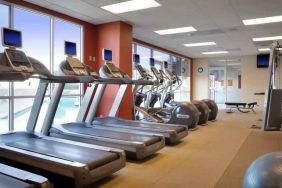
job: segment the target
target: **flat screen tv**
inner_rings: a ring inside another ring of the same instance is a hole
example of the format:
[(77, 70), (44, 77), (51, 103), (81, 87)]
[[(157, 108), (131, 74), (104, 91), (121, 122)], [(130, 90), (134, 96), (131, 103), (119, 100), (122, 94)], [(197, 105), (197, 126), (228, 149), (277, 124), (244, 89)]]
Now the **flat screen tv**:
[(269, 65), (269, 59), (270, 55), (268, 54), (259, 54), (261, 55), (257, 55), (257, 68), (267, 68)]

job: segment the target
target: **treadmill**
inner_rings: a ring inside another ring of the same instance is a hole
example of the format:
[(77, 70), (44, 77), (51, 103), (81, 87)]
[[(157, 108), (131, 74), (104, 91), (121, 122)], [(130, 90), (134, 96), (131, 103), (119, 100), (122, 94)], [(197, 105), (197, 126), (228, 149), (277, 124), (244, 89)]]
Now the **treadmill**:
[[(91, 103), (90, 97), (88, 100), (91, 105), (88, 112), (86, 119), (86, 123), (91, 123), (96, 126), (100, 125), (101, 127), (114, 128), (121, 130), (132, 131), (143, 131), (145, 132), (159, 134), (164, 136), (167, 144), (173, 144), (177, 143), (181, 140), (188, 135), (187, 127), (180, 125), (167, 124), (159, 123), (144, 122), (131, 120), (127, 120), (121, 119), (116, 117), (121, 103), (128, 85), (136, 85), (134, 86), (143, 85), (153, 85), (153, 81), (141, 80), (132, 80), (128, 75), (123, 72), (112, 63), (112, 51), (105, 49), (104, 48), (103, 53), (105, 64), (100, 70), (100, 76), (105, 79), (120, 79), (124, 80), (126, 84), (121, 84), (111, 109), (108, 117), (94, 117), (97, 111), (103, 95), (108, 84), (99, 84), (97, 88), (95, 96)], [(87, 106), (82, 106), (81, 108), (87, 109)], [(94, 92), (94, 88), (93, 90), (88, 92)], [(86, 94), (89, 95), (87, 90)], [(81, 118), (83, 116), (80, 114)]]
[[(14, 188), (47, 188), (52, 186), (50, 184), (46, 178), (32, 173), (22, 170), (6, 165), (2, 164), (0, 164), (0, 187), (9, 188), (9, 187)], [(15, 81), (17, 80), (12, 80)]]
[[(165, 146), (165, 139), (160, 135), (150, 133), (131, 131), (124, 131), (116, 129), (106, 129), (103, 127), (98, 126), (98, 127), (86, 123), (82, 121), (64, 124), (52, 124), (64, 89), (65, 83), (59, 83), (55, 85), (54, 92), (44, 120), (42, 129), (42, 133), (49, 136), (71, 140), (85, 143), (98, 145), (116, 148), (125, 150), (127, 158), (138, 159), (143, 159), (153, 154), (154, 154)], [(65, 51), (68, 56), (67, 59), (59, 65), (63, 75), (72, 75), (78, 78), (78, 83), (84, 83), (88, 84), (93, 83), (116, 83), (118, 84), (123, 83), (123, 79), (107, 79), (101, 80), (96, 72), (91, 70), (80, 62), (77, 58), (74, 58), (76, 50), (70, 50), (72, 49), (76, 49), (76, 44), (71, 42), (65, 41)], [(86, 103), (83, 97), (83, 103)]]
[(65, 82), (70, 83), (76, 82), (77, 78), (69, 76), (53, 76), (43, 64), (32, 58), (26, 56), (24, 52), (16, 49), (21, 46), (21, 32), (13, 30), (7, 28), (3, 28), (2, 32), (3, 41), (4, 45), (10, 47), (0, 54), (0, 79), (9, 81), (12, 80), (20, 80), (24, 81), (30, 77), (39, 78), (41, 84), (38, 88), (34, 102), (32, 106), (31, 113), (26, 131), (16, 132), (8, 132), (4, 134), (0, 134), (0, 157), (1, 161), (13, 165), (18, 165), (30, 170), (50, 175), (48, 178), (55, 181), (63, 177), (72, 180), (74, 187), (80, 188), (88, 186), (92, 184), (96, 181), (104, 177), (108, 176), (117, 171), (125, 166), (125, 156), (123, 151), (111, 148), (95, 146), (87, 144), (47, 137), (35, 132), (35, 126), (31, 126), (29, 122), (36, 122), (40, 112), (40, 107), (44, 99), (45, 92), (43, 88), (48, 87), (49, 83)]

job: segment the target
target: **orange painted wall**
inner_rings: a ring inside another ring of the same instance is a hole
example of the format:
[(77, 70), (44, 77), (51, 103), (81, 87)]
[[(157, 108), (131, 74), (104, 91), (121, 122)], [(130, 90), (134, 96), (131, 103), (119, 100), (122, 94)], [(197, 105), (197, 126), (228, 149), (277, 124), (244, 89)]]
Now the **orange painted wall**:
[[(132, 26), (122, 22), (114, 22), (110, 23), (104, 24), (97, 26), (97, 38), (96, 59), (97, 67), (101, 67), (104, 63), (102, 59), (102, 49), (105, 48), (113, 51), (113, 62), (116, 66), (121, 68), (125, 72), (131, 76), (132, 74)], [(105, 94), (102, 99), (102, 102), (98, 111), (98, 115), (104, 116), (108, 114), (114, 100), (118, 87), (112, 85), (107, 87)], [(131, 119), (132, 117), (132, 108), (131, 110), (132, 102), (132, 92), (131, 87), (128, 87), (121, 106), (118, 116), (122, 118)]]

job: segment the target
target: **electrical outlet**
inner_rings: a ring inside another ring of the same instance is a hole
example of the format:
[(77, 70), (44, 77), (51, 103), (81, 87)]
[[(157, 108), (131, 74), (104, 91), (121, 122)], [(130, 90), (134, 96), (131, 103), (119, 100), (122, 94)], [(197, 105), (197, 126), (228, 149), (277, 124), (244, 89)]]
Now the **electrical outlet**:
[(92, 59), (93, 62), (95, 62), (95, 56), (93, 56)]
[(89, 56), (89, 61), (92, 61), (92, 56)]

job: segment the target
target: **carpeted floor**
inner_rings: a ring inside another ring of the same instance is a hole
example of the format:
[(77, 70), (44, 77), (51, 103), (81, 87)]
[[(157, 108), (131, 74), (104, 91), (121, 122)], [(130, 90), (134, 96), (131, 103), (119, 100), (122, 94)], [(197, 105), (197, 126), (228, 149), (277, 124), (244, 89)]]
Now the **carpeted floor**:
[(251, 125), (261, 123), (257, 121), (260, 117), (260, 115), (238, 113), (226, 114), (225, 112), (221, 112), (218, 118), (218, 121), (209, 123), (209, 125), (202, 127), (195, 131), (191, 132), (182, 142), (175, 146), (170, 146), (166, 147), (157, 154), (149, 159), (141, 162), (127, 162), (127, 166), (112, 176), (97, 183), (94, 187), (117, 188), (124, 188), (153, 187), (160, 188), (164, 187), (168, 188), (179, 187), (202, 188), (209, 187), (241, 187), (242, 178), (246, 169), (255, 158), (267, 152), (279, 150), (282, 143), (282, 136), (278, 133), (263, 133), (258, 130), (250, 129)]

